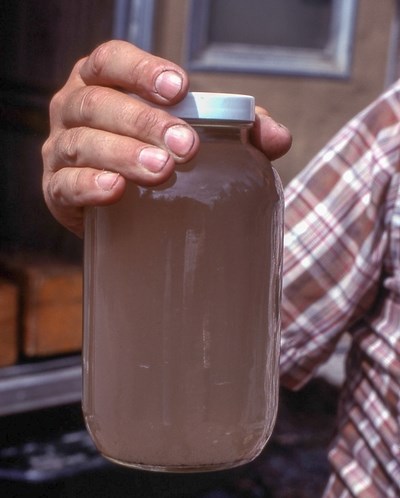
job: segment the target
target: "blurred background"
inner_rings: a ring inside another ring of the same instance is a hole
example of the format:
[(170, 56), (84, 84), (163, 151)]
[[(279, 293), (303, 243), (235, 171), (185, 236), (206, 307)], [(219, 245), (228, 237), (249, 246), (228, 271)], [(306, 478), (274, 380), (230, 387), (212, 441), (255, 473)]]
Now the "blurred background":
[(239, 497), (319, 497), (327, 476), (326, 450), (333, 433), (337, 395), (343, 376), (346, 339), (339, 345), (338, 352), (322, 370), (318, 378), (297, 394), (283, 391), (275, 434), (261, 457), (251, 464), (233, 471), (202, 475), (173, 476), (122, 470), (104, 461), (93, 448), (85, 432), (80, 411), (81, 285), (82, 242), (57, 224), (47, 211), (41, 195), (41, 147), (48, 134), (48, 106), (52, 95), (63, 85), (75, 61), (111, 37), (128, 40), (154, 53), (179, 63), (190, 73), (191, 90), (252, 94), (278, 120), (290, 128), (294, 137), (292, 150), (275, 164), (285, 184), (300, 170), (336, 131), (399, 76), (399, 1), (395, 0), (246, 0), (4, 0), (0, 12), (0, 193), (0, 494), (9, 497), (33, 497), (120, 496), (220, 498)]

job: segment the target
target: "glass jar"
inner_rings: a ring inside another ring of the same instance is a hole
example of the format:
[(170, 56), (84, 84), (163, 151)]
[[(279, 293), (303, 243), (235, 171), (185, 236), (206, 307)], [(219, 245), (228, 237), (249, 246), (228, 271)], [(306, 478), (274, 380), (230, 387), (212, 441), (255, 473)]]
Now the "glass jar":
[(254, 121), (254, 97), (226, 94), (191, 93), (181, 104), (168, 110), (183, 118), (195, 128), (201, 139), (200, 151), (190, 163), (177, 166), (171, 178), (160, 186), (143, 188), (131, 183), (121, 201), (113, 206), (90, 208), (86, 214), (83, 373), (83, 412), (88, 429), (99, 451), (106, 457), (121, 464), (144, 469), (177, 472), (225, 469), (249, 462), (260, 453), (271, 434), (277, 412), (283, 215), (283, 200), (280, 180), (265, 156), (249, 143), (249, 131)]

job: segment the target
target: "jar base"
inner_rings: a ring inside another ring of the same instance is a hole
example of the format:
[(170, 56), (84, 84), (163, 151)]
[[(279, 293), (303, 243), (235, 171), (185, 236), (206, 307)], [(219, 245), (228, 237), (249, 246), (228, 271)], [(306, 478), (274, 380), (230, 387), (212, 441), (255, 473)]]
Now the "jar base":
[(102, 453), (102, 456), (113, 463), (122, 466), (133, 469), (155, 472), (174, 473), (202, 473), (220, 471), (228, 470), (250, 463), (257, 455), (250, 459), (240, 460), (233, 462), (214, 463), (193, 465), (177, 464), (170, 464), (156, 465), (141, 463), (133, 463), (124, 461), (114, 458)]

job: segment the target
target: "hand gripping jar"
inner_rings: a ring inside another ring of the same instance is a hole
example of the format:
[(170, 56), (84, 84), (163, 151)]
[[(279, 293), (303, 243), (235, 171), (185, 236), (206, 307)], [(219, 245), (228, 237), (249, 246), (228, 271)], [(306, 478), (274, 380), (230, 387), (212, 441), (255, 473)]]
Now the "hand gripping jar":
[(88, 429), (98, 449), (105, 457), (124, 465), (144, 469), (177, 472), (209, 471), (229, 468), (249, 462), (261, 452), (271, 433), (277, 413), (283, 209), (281, 182), (267, 159), (249, 143), (248, 135), (255, 118), (253, 97), (233, 94), (191, 93), (182, 103), (167, 110), (191, 123), (201, 138), (200, 151), (190, 163), (177, 166), (174, 175), (161, 186), (144, 188), (130, 183), (122, 200), (115, 205), (90, 209), (86, 214), (83, 373), (83, 410)]

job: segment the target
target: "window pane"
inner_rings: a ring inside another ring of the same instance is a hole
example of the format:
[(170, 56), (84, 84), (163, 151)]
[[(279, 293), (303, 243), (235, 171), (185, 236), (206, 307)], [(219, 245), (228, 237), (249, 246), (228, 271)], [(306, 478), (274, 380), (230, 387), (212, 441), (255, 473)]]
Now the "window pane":
[(209, 4), (209, 33), (208, 40), (212, 43), (240, 43), (248, 45), (260, 45), (314, 49), (324, 49), (330, 41), (330, 23), (333, 10), (333, 0), (212, 0)]

